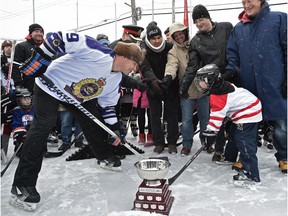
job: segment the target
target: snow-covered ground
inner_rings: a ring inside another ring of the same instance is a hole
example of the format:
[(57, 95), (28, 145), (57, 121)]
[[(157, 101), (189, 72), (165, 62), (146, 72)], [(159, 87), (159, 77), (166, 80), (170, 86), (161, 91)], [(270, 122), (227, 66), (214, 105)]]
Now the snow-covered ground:
[[(141, 159), (135, 155), (129, 155), (122, 162), (122, 172), (114, 172), (101, 169), (96, 163), (95, 159), (65, 162), (64, 160), (77, 149), (73, 147), (62, 156), (57, 158), (45, 158), (38, 181), (37, 189), (42, 197), (36, 212), (28, 213), (13, 207), (8, 204), (13, 177), (19, 158), (15, 159), (1, 180), (1, 215), (10, 216), (114, 216), (142, 216), (159, 214), (140, 211), (131, 211), (138, 187), (142, 181), (138, 175), (134, 164)], [(256, 188), (238, 188), (233, 185), (232, 178), (235, 173), (231, 170), (231, 166), (217, 165), (211, 162), (212, 155), (202, 152), (169, 188), (175, 198), (170, 212), (170, 216), (287, 216), (287, 176), (282, 174), (274, 157), (274, 152), (267, 152), (267, 147), (263, 146), (258, 151), (259, 166), (262, 185)], [(144, 156), (168, 156), (171, 164), (166, 179), (174, 176), (201, 146), (197, 134), (191, 154), (187, 157), (183, 157), (179, 154), (170, 156), (167, 149), (160, 155), (153, 154), (153, 147), (141, 148), (145, 150)], [(138, 146), (136, 138), (128, 135), (128, 140)], [(8, 156), (10, 158), (13, 150), (10, 145)], [(48, 147), (52, 151), (57, 151), (57, 147)], [(180, 145), (178, 151), (182, 150)]]

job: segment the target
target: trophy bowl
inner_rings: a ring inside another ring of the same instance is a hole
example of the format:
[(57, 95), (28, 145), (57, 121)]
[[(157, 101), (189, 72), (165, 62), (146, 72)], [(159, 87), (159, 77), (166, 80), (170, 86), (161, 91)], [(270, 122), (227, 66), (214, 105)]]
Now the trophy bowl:
[(137, 174), (138, 172), (139, 177), (145, 180), (147, 186), (157, 186), (161, 184), (160, 180), (164, 178), (168, 171), (168, 169), (171, 165), (167, 160), (157, 159), (145, 159), (135, 163), (134, 165), (137, 169)]

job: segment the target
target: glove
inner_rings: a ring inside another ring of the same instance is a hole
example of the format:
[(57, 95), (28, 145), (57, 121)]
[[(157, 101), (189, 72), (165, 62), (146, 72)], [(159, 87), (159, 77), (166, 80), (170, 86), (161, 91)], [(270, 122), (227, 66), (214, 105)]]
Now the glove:
[(10, 112), (2, 113), (1, 111), (1, 124), (10, 123), (12, 122), (12, 113)]
[(122, 143), (126, 141), (125, 137), (126, 135), (125, 129), (122, 126), (121, 128), (121, 123), (119, 122), (115, 123), (114, 125), (110, 125), (109, 128), (118, 136), (116, 137), (110, 136), (109, 140), (108, 138), (108, 143), (114, 146), (118, 146), (122, 141)]
[(14, 141), (14, 145), (18, 145), (25, 141), (26, 136), (27, 132), (25, 131), (19, 131), (15, 132), (13, 137)]
[(285, 80), (282, 85), (281, 90), (283, 98), (287, 98), (287, 80)]
[(226, 70), (222, 75), (221, 73), (221, 78), (226, 81), (230, 81), (234, 78), (235, 74), (232, 70)]
[(207, 130), (203, 131), (202, 135), (205, 147), (207, 148), (207, 147), (212, 145), (214, 144), (216, 140), (217, 133), (216, 131), (212, 131)]
[(160, 96), (163, 95), (163, 92), (160, 86), (161, 82), (161, 81), (155, 78), (156, 79), (154, 79), (150, 81), (150, 85), (153, 90), (156, 94)]
[(188, 92), (182, 90), (184, 89), (180, 88), (179, 93), (180, 98), (186, 100), (184, 99), (188, 99), (190, 96), (188, 93)]
[(23, 65), (19, 67), (22, 73), (28, 76), (35, 77), (33, 78), (38, 77), (45, 73), (52, 60), (52, 58), (45, 54), (41, 48), (37, 47), (36, 47), (32, 54), (32, 56), (28, 59), (27, 59)]
[(5, 94), (7, 95), (1, 95), (1, 112), (2, 110), (2, 113), (7, 106), (7, 110), (9, 106), (12, 105), (12, 96), (11, 98), (10, 94)]
[(162, 89), (165, 91), (167, 91), (169, 88), (172, 82), (172, 76), (170, 75), (166, 75), (162, 80), (160, 86), (161, 84)]
[(138, 81), (137, 86), (137, 88), (135, 88), (141, 92), (143, 92), (147, 90), (147, 84), (146, 83), (148, 79), (146, 78), (140, 81)]

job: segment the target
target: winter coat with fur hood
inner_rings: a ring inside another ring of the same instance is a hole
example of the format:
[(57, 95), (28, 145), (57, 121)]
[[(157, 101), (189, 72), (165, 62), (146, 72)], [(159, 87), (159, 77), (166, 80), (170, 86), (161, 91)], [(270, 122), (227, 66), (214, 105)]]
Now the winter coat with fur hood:
[[(189, 47), (189, 32), (188, 28), (181, 23), (175, 23), (170, 26), (170, 27), (169, 31), (172, 39), (172, 43), (174, 44), (172, 48), (169, 52), (168, 54), (166, 67), (165, 72), (165, 76), (167, 75), (171, 75), (173, 80), (174, 79), (178, 76), (179, 81), (179, 85), (181, 85), (186, 69), (189, 59), (188, 53)], [(198, 99), (205, 95), (199, 91), (196, 87), (193, 81), (189, 88), (188, 92), (189, 96), (189, 99)], [(175, 41), (173, 37), (173, 34), (179, 31), (184, 31), (185, 33), (186, 40), (184, 43), (180, 44)]]

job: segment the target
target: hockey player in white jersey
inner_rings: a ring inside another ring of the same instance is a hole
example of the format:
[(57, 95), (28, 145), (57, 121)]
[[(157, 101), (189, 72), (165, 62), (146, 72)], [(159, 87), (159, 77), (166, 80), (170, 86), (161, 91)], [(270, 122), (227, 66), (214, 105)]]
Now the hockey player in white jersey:
[[(44, 73), (54, 84), (59, 89), (66, 95), (74, 99), (91, 113), (99, 120), (105, 124), (120, 137), (120, 126), (114, 108), (120, 96), (120, 87), (122, 76), (121, 72), (127, 75), (131, 72), (138, 70), (138, 65), (142, 61), (143, 55), (139, 46), (132, 43), (118, 43), (114, 50), (104, 46), (93, 38), (88, 36), (75, 33), (55, 32), (50, 35), (40, 47), (36, 48), (30, 59), (27, 60), (21, 67), (21, 72), (28, 76), (37, 77), (34, 92), (34, 102), (36, 114), (23, 145), (18, 166), (15, 174), (11, 192), (12, 196), (10, 200), (10, 204), (28, 211), (32, 211), (36, 209), (36, 204), (40, 202), (40, 195), (36, 189), (36, 185), (39, 173), (41, 169), (43, 157), (46, 151), (47, 138), (52, 128), (56, 121), (59, 103), (62, 103), (70, 110), (74, 113), (76, 118), (79, 122), (86, 138), (101, 167), (113, 170), (121, 170), (121, 162), (113, 153), (111, 143), (115, 145), (120, 143), (118, 138), (111, 141), (111, 136), (91, 119), (62, 96), (58, 93), (41, 77)], [(62, 55), (62, 56), (52, 61), (54, 55)]]
[(214, 64), (209, 64), (198, 70), (194, 82), (197, 88), (202, 92), (210, 95), (210, 118), (206, 130), (203, 132), (204, 140), (207, 147), (215, 143), (217, 133), (220, 129), (222, 123), (225, 118), (229, 118), (232, 122), (231, 130), (233, 130), (233, 138), (240, 152), (239, 160), (243, 165), (243, 169), (239, 170), (237, 175), (233, 175), (233, 181), (236, 186), (243, 186), (260, 185), (260, 179), (258, 165), (258, 160), (256, 155), (257, 149), (257, 142), (258, 124), (262, 119), (262, 108), (260, 100), (250, 92), (243, 88), (239, 88), (222, 79), (218, 67)]

